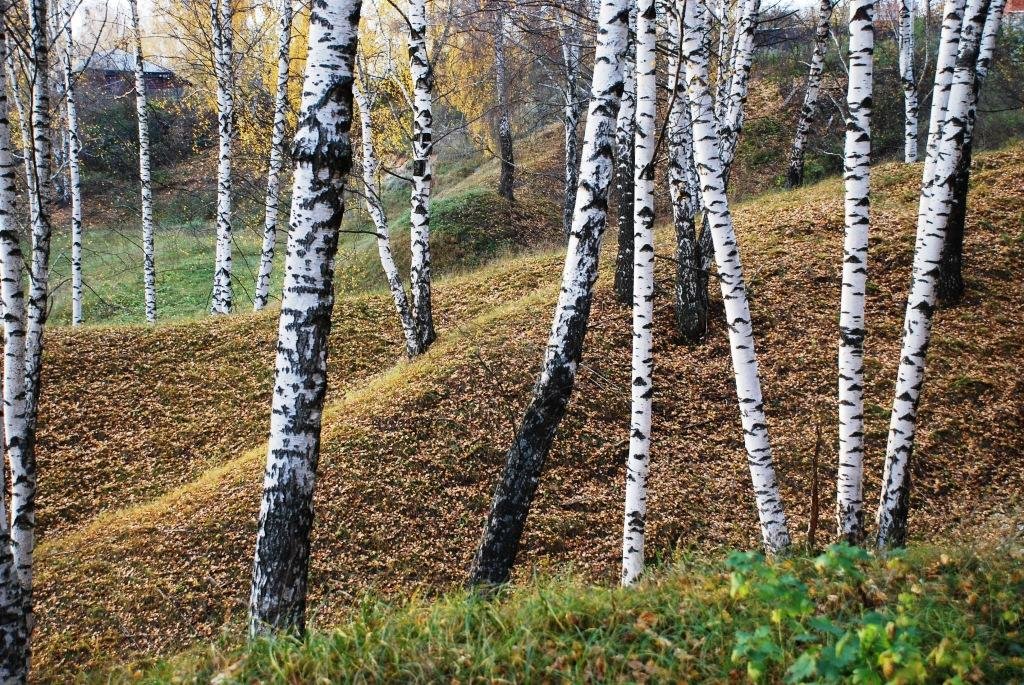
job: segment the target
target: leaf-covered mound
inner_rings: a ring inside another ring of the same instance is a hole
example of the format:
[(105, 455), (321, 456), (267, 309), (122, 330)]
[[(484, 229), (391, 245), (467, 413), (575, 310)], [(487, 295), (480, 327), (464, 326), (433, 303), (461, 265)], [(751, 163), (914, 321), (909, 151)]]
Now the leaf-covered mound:
[[(1024, 673), (1024, 551), (1020, 540), (982, 553), (915, 548), (911, 553), (875, 558), (856, 548), (836, 546), (813, 558), (796, 557), (769, 564), (759, 554), (734, 552), (723, 560), (679, 559), (634, 589), (595, 587), (569, 577), (538, 580), (493, 600), (459, 592), (431, 601), (416, 599), (399, 606), (364, 598), (350, 617), (326, 632), (313, 632), (300, 641), (284, 638), (261, 641), (240, 649), (232, 640), (194, 650), (151, 668), (140, 680), (145, 683), (452, 682), (737, 682), (746, 679), (774, 682), (1013, 682)], [(130, 670), (116, 672), (112, 680), (134, 681), (138, 676)]]
[[(76, 435), (101, 406), (108, 451), (49, 437), (42, 454), (41, 517), (50, 517), (39, 553), (39, 620), (34, 664), (41, 679), (60, 679), (79, 669), (170, 653), (240, 628), (245, 609), (262, 469), (273, 324), (269, 317), (241, 318), (192, 333), (129, 331), (123, 353), (116, 331), (51, 339), (46, 420), (66, 422), (48, 435)], [(386, 297), (353, 297), (339, 303), (331, 361), (332, 394), (326, 411), (313, 547), (311, 607), (321, 627), (344, 620), (367, 590), (384, 598), (448, 590), (462, 583), (513, 430), (525, 403), (547, 338), (562, 257), (556, 252), (494, 264), (438, 286), (440, 338), (427, 356), (397, 365), (401, 339)], [(968, 293), (962, 305), (937, 314), (913, 466), (912, 534), (917, 540), (981, 539), (1018, 521), (1024, 477), (1020, 467), (1023, 382), (1019, 375), (1024, 327), (1018, 277), (1024, 267), (1024, 146), (978, 157), (966, 249)], [(831, 180), (799, 192), (766, 196), (738, 207), (736, 214), (750, 292), (769, 426), (785, 502), (794, 533), (807, 526), (816, 426), (822, 426), (821, 521), (831, 521), (834, 477), (835, 358), (842, 224), (842, 184)], [(710, 339), (700, 346), (684, 347), (672, 336), (671, 261), (661, 260), (656, 308), (655, 418), (648, 541), (654, 558), (681, 549), (753, 548), (758, 536), (726, 341), (717, 297)], [(573, 566), (580, 579), (613, 582), (618, 573), (628, 418), (630, 316), (610, 295), (607, 251), (577, 389), (549, 460), (520, 552), (519, 581), (535, 570)], [(886, 165), (874, 169), (866, 351), (867, 493), (869, 511), (877, 495), (912, 254), (920, 166)], [(195, 444), (149, 453), (162, 444), (177, 431), (197, 436)], [(141, 402), (133, 393), (167, 381), (175, 393)], [(107, 512), (97, 517), (69, 503), (93, 497)], [(217, 344), (241, 349), (223, 361), (204, 346)], [(672, 235), (661, 232), (657, 251), (671, 256)], [(136, 358), (159, 347), (160, 365)], [(61, 524), (60, 506), (78, 516), (74, 524)], [(260, 363), (234, 363), (259, 349)], [(106, 472), (120, 458), (126, 471)], [(149, 429), (154, 416), (164, 432)]]

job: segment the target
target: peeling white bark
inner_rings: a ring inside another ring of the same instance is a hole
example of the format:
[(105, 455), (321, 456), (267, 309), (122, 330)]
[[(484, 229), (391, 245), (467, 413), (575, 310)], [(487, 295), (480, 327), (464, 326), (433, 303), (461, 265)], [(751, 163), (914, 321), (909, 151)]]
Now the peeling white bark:
[(413, 186), (411, 196), (411, 285), (413, 300), (413, 315), (420, 347), (425, 351), (436, 338), (432, 314), (432, 289), (430, 243), (430, 215), (432, 178), (433, 120), (432, 97), (434, 78), (426, 44), (427, 24), (426, 0), (410, 0), (408, 17), (410, 30), (409, 45), (410, 70), (413, 84), (413, 111), (412, 170)]
[(919, 108), (914, 63), (914, 29), (913, 25), (914, 7), (914, 0), (901, 0), (899, 12), (900, 21), (898, 34), (900, 79), (904, 94), (905, 130), (905, 142), (904, 161), (908, 163), (916, 162), (918, 157), (918, 120)]
[(215, 67), (218, 110), (218, 148), (215, 267), (211, 307), (211, 314), (226, 314), (231, 311), (233, 298), (231, 281), (232, 273), (232, 167), (234, 128), (234, 71), (233, 34), (231, 0), (210, 0), (214, 69)]

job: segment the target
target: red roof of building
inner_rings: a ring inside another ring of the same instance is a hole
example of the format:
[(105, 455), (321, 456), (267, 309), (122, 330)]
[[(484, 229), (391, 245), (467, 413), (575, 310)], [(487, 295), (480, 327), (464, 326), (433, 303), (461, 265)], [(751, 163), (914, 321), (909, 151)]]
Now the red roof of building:
[(1024, 0), (1008, 0), (1003, 13), (1020, 13), (1024, 12)]

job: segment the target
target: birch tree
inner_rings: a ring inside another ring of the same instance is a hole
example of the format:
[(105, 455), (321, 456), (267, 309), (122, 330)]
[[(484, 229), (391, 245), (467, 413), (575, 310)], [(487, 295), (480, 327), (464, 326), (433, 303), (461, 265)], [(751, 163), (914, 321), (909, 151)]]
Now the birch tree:
[(938, 276), (938, 296), (940, 302), (947, 305), (955, 303), (962, 297), (965, 287), (962, 271), (963, 255), (963, 246), (973, 144), (973, 136), (981, 87), (988, 73), (1006, 0), (992, 0), (982, 35), (977, 64), (973, 100), (970, 108), (962, 146), (962, 153), (955, 180), (953, 204), (951, 208)]
[(269, 290), (277, 237), (277, 229), (280, 210), (280, 177), (286, 158), (285, 139), (288, 104), (288, 89), (292, 19), (293, 15), (292, 0), (280, 0), (279, 5), (277, 68), (277, 77), (270, 154), (268, 166), (265, 202), (264, 231), (260, 265), (254, 292), (254, 310), (259, 311), (267, 306), (269, 299)]
[(513, 202), (515, 169), (514, 154), (510, 120), (511, 110), (508, 94), (508, 82), (505, 43), (505, 10), (502, 0), (495, 0), (493, 33), (495, 62), (495, 85), (498, 101), (499, 120), (498, 131), (500, 158), (500, 174), (498, 188), (498, 193), (508, 201)]
[(581, 67), (580, 25), (579, 15), (574, 11), (562, 12), (558, 24), (558, 31), (562, 60), (562, 117), (565, 153), (564, 171), (563, 175), (565, 196), (563, 204), (563, 230), (568, 239), (572, 225), (578, 179), (579, 159), (579, 140), (577, 132), (582, 108), (582, 94), (579, 86)]
[[(910, 463), (915, 441), (917, 412), (923, 387), (926, 356), (935, 306), (938, 268), (954, 191), (956, 169), (962, 153), (961, 144), (966, 131), (973, 96), (980, 40), (991, 0), (970, 0), (966, 8), (951, 85), (948, 89), (946, 116), (934, 147), (935, 160), (926, 170), (932, 176), (923, 183), (922, 204), (926, 204), (919, 217), (911, 286), (905, 315), (904, 332), (887, 444), (881, 495), (877, 515), (877, 545), (882, 548), (905, 545), (907, 535), (910, 487)], [(937, 76), (933, 99), (937, 97), (941, 84)]]
[(432, 314), (432, 296), (430, 238), (430, 201), (432, 180), (433, 116), (432, 104), (434, 77), (426, 43), (427, 25), (426, 0), (410, 0), (408, 18), (410, 71), (413, 84), (413, 110), (411, 220), (411, 278), (414, 320), (420, 348), (425, 351), (436, 338)]
[(304, 630), (314, 487), (320, 446), (321, 415), (327, 380), (327, 347), (334, 297), (333, 281), (346, 178), (353, 162), (349, 132), (352, 119), (352, 91), (361, 0), (314, 0), (311, 10), (308, 53), (299, 120), (293, 148), (294, 170), (291, 216), (280, 319), (270, 436), (252, 577), (249, 624), (251, 636), (284, 630), (299, 634)]
[(804, 175), (804, 157), (807, 138), (818, 110), (818, 103), (826, 54), (831, 30), (831, 20), (833, 9), (833, 0), (820, 0), (818, 7), (815, 35), (804, 100), (798, 118), (796, 132), (791, 150), (787, 178), (787, 187), (793, 189), (803, 185)]
[(666, 135), (668, 142), (667, 172), (676, 238), (675, 314), (677, 331), (681, 339), (688, 342), (697, 342), (707, 333), (707, 289), (705, 281), (698, 272), (703, 268), (696, 232), (695, 218), (700, 206), (700, 190), (693, 159), (693, 145), (689, 106), (686, 90), (686, 81), (680, 53), (682, 48), (680, 18), (677, 11), (671, 11), (667, 21), (669, 46), (668, 65), (670, 100), (666, 124)]
[(862, 489), (864, 438), (863, 395), (863, 348), (865, 332), (865, 295), (867, 278), (868, 237), (870, 222), (870, 173), (875, 0), (853, 0), (850, 5), (848, 81), (844, 171), (845, 215), (842, 279), (839, 322), (838, 383), (839, 430), (837, 486), (837, 519), (838, 535), (855, 545), (863, 537), (863, 496)]
[(62, 30), (64, 35), (65, 45), (61, 53), (63, 74), (68, 148), (67, 160), (70, 180), (71, 218), (71, 268), (72, 326), (80, 326), (83, 321), (83, 284), (82, 261), (83, 232), (81, 180), (80, 167), (81, 147), (75, 90), (75, 78), (73, 70), (74, 39), (72, 27), (72, 9), (70, 4), (65, 4), (61, 13)]
[(624, 60), (623, 89), (617, 113), (615, 139), (615, 184), (618, 197), (618, 245), (614, 283), (614, 292), (619, 303), (632, 304), (633, 269), (634, 257), (633, 252), (634, 162), (636, 94), (635, 69), (636, 51), (636, 7), (630, 4), (627, 42)]
[(936, 58), (935, 76), (929, 122), (923, 183), (918, 215), (919, 225), (922, 215), (926, 212), (931, 194), (931, 186), (934, 180), (933, 168), (937, 157), (937, 150), (942, 128), (946, 120), (947, 106), (958, 54), (961, 29), (963, 24), (965, 5), (965, 0), (946, 0), (943, 9), (943, 18)]
[[(13, 155), (8, 114), (7, 69), (0, 71), (0, 302), (3, 306), (4, 350), (2, 398), (3, 402), (3, 453), (10, 458), (13, 450), (23, 449), (24, 417), (25, 304), (22, 282), (23, 261), (15, 216), (15, 174), (16, 162)], [(29, 630), (22, 587), (13, 554), (11, 530), (5, 497), (0, 497), (0, 681), (7, 683), (27, 682), (28, 673)], [(6, 52), (6, 22), (10, 6), (7, 0), (0, 0), (0, 52)], [(0, 468), (0, 492), (6, 492), (6, 468)]]
[(232, 164), (234, 129), (234, 81), (232, 9), (229, 0), (210, 0), (213, 58), (216, 81), (218, 113), (218, 147), (215, 268), (211, 310), (211, 314), (228, 314), (232, 307), (232, 189), (233, 185)]
[(393, 257), (390, 242), (390, 231), (380, 194), (379, 184), (377, 178), (379, 163), (374, 147), (371, 119), (371, 105), (365, 93), (357, 85), (354, 89), (354, 97), (359, 110), (361, 129), (362, 161), (362, 174), (367, 210), (370, 215), (375, 227), (379, 258), (392, 296), (405, 339), (407, 356), (411, 358), (420, 354), (421, 350), (403, 281)]
[(720, 117), (721, 159), (724, 169), (728, 172), (735, 155), (735, 151), (743, 124), (745, 104), (749, 88), (749, 80), (754, 56), (754, 39), (758, 23), (760, 10), (760, 0), (740, 0), (741, 10), (733, 42), (732, 56), (730, 60), (731, 76), (727, 99), (723, 104), (724, 116)]
[(916, 162), (918, 158), (918, 119), (919, 107), (914, 65), (914, 28), (913, 24), (914, 0), (900, 0), (898, 40), (900, 80), (904, 92), (905, 134), (905, 142), (904, 161), (908, 163)]
[(507, 455), (507, 462), (495, 492), (491, 508), (470, 573), (470, 584), (487, 585), (507, 582), (515, 560), (520, 540), (545, 460), (570, 397), (582, 351), (597, 274), (600, 246), (607, 216), (607, 198), (612, 176), (615, 121), (623, 88), (623, 68), (628, 19), (627, 0), (602, 0), (599, 11), (591, 96), (585, 129), (580, 176), (572, 230), (568, 243), (560, 293), (540, 374), (530, 402)]
[(756, 360), (751, 320), (737, 243), (725, 188), (725, 173), (721, 156), (722, 143), (716, 123), (709, 79), (708, 50), (705, 38), (708, 32), (707, 10), (702, 0), (686, 0), (683, 22), (683, 55), (688, 80), (687, 87), (691, 109), (695, 161), (700, 180), (703, 202), (708, 220), (725, 308), (731, 353), (745, 443), (765, 550), (774, 555), (788, 547), (790, 540), (773, 464)]
[(142, 39), (137, 0), (129, 0), (132, 23), (135, 53), (135, 84), (139, 139), (139, 157), (141, 196), (141, 209), (145, 311), (147, 323), (154, 323), (156, 319), (156, 297), (153, 205), (151, 185), (149, 123)]
[(644, 550), (648, 476), (650, 456), (653, 384), (652, 378), (653, 364), (652, 338), (654, 286), (654, 255), (653, 234), (654, 212), (654, 158), (657, 132), (655, 122), (657, 98), (656, 55), (656, 12), (654, 0), (638, 0), (637, 4), (635, 65), (636, 71), (636, 121), (634, 173), (634, 274), (632, 315), (633, 325), (630, 439), (627, 464), (622, 565), (622, 584), (627, 585), (637, 582), (644, 569)]

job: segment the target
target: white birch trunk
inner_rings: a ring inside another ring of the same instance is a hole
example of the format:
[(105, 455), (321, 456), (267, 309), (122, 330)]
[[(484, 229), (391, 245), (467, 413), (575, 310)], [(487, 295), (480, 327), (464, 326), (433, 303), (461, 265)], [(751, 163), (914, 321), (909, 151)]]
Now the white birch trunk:
[(898, 34), (900, 79), (904, 94), (905, 130), (905, 142), (904, 161), (908, 163), (916, 162), (918, 157), (918, 118), (919, 108), (914, 63), (914, 28), (913, 24), (914, 8), (914, 0), (901, 0), (899, 11), (899, 29)]
[(760, 0), (741, 0), (741, 11), (735, 34), (733, 56), (731, 60), (731, 81), (724, 109), (725, 114), (720, 126), (720, 136), (722, 141), (721, 160), (727, 175), (734, 157), (739, 135), (743, 125), (744, 107), (749, 87), (749, 80), (753, 59), (755, 34), (758, 23)]
[(362, 178), (364, 186), (367, 210), (375, 226), (378, 252), (382, 268), (395, 304), (396, 310), (406, 343), (406, 351), (409, 358), (417, 356), (421, 351), (402, 278), (394, 260), (390, 244), (390, 231), (383, 205), (380, 198), (377, 176), (379, 165), (373, 143), (373, 133), (370, 112), (370, 104), (365, 95), (359, 88), (354, 87), (354, 97), (360, 113), (362, 153)]
[(234, 129), (233, 75), (234, 71), (232, 12), (229, 0), (210, 0), (213, 43), (213, 58), (215, 71), (218, 109), (218, 148), (215, 269), (211, 306), (211, 314), (228, 314), (232, 307), (232, 189), (233, 185), (232, 164)]
[(267, 177), (267, 188), (265, 198), (265, 216), (261, 260), (254, 293), (254, 310), (259, 311), (267, 306), (269, 299), (269, 290), (277, 237), (278, 218), (280, 210), (280, 177), (286, 157), (285, 140), (288, 99), (287, 89), (289, 76), (291, 32), (293, 14), (292, 0), (281, 0), (279, 4), (278, 49), (278, 64), (271, 146)]
[[(914, 445), (918, 404), (923, 386), (926, 355), (930, 339), (932, 315), (935, 309), (937, 276), (953, 196), (956, 173), (962, 151), (961, 147), (973, 98), (980, 39), (991, 0), (970, 0), (964, 17), (951, 84), (948, 88), (945, 120), (934, 147), (935, 157), (923, 186), (929, 188), (926, 208), (919, 218), (911, 287), (906, 310), (903, 339), (888, 438), (880, 501), (877, 514), (877, 543), (879, 547), (903, 546), (907, 538), (910, 485), (910, 461)], [(943, 84), (937, 75), (934, 98)]]
[(426, 0), (410, 0), (408, 17), (410, 30), (409, 45), (410, 71), (413, 84), (413, 111), (412, 170), (413, 186), (411, 196), (411, 285), (413, 301), (413, 315), (420, 347), (425, 351), (436, 338), (432, 314), (432, 289), (430, 243), (430, 216), (432, 176), (432, 135), (433, 123), (432, 94), (434, 79), (426, 44), (427, 24)]
[(577, 133), (582, 106), (579, 84), (581, 67), (579, 18), (575, 12), (565, 12), (559, 25), (559, 37), (561, 45), (563, 76), (563, 125), (565, 156), (563, 180), (565, 196), (563, 204), (563, 229), (567, 239), (571, 230), (575, 201), (579, 164), (579, 139)]
[(839, 326), (840, 340), (838, 355), (838, 410), (839, 422), (837, 489), (837, 534), (853, 544), (859, 543), (863, 536), (863, 494), (862, 490), (864, 437), (863, 406), (863, 345), (865, 334), (865, 297), (867, 278), (868, 237), (870, 222), (870, 173), (874, 30), (874, 0), (853, 0), (850, 5), (848, 82), (844, 174), (845, 196), (845, 225)]
[(72, 65), (74, 46), (70, 5), (66, 3), (62, 16), (65, 45), (62, 54), (62, 63), (65, 95), (68, 151), (68, 165), (70, 181), (71, 217), (71, 260), (72, 326), (80, 326), (83, 321), (83, 293), (82, 248), (83, 234), (80, 160), (81, 148), (75, 91), (75, 79)]
[(353, 161), (349, 133), (352, 117), (352, 90), (361, 0), (314, 3), (311, 10), (308, 54), (299, 122), (293, 149), (295, 159), (290, 228), (284, 278), (269, 445), (256, 544), (250, 601), (250, 634), (265, 634), (283, 630), (301, 634), (304, 630), (309, 558), (309, 541), (313, 512), (313, 495), (319, 452), (322, 407), (327, 383), (327, 353), (334, 294), (333, 280), (340, 225), (344, 211), (344, 186)]
[(815, 36), (804, 100), (798, 119), (796, 132), (791, 150), (787, 181), (787, 187), (794, 188), (802, 186), (804, 174), (804, 156), (807, 138), (816, 114), (828, 41), (831, 31), (830, 25), (833, 9), (833, 0), (821, 0), (819, 3)]
[(135, 84), (139, 139), (139, 154), (142, 234), (145, 314), (148, 323), (156, 323), (156, 290), (153, 207), (151, 184), (150, 146), (148, 119), (148, 110), (142, 44), (142, 37), (137, 0), (129, 0), (132, 22), (135, 53)]
[(502, 0), (496, 0), (495, 9), (494, 41), (496, 90), (498, 99), (499, 117), (498, 132), (500, 156), (500, 172), (498, 193), (511, 203), (514, 197), (514, 154), (510, 120), (511, 114), (507, 88), (508, 82), (505, 43), (505, 10)]
[(635, 64), (636, 22), (636, 7), (632, 3), (629, 11), (627, 44), (624, 59), (623, 88), (616, 120), (615, 148), (615, 183), (618, 199), (617, 249), (614, 289), (618, 301), (623, 304), (632, 304), (633, 269), (634, 258), (633, 253), (634, 161), (636, 96)]
[(708, 28), (706, 6), (699, 0), (686, 0), (683, 36), (683, 55), (686, 66), (693, 132), (695, 161), (701, 184), (703, 201), (711, 232), (728, 327), (731, 352), (745, 444), (765, 549), (770, 554), (777, 554), (788, 547), (790, 540), (773, 464), (756, 360), (751, 321), (737, 243), (725, 188), (725, 179), (721, 156), (721, 142), (716, 128), (708, 74), (708, 53), (705, 38)]
[(935, 75), (926, 148), (925, 171), (923, 177), (924, 189), (919, 207), (919, 225), (930, 196), (930, 187), (934, 177), (933, 171), (941, 130), (945, 122), (947, 105), (957, 58), (961, 30), (964, 16), (965, 0), (946, 0), (943, 11), (943, 19), (936, 59)]
[(470, 583), (477, 585), (507, 583), (517, 552), (519, 543), (547, 455), (570, 398), (582, 352), (597, 274), (601, 239), (606, 224), (608, 193), (612, 178), (615, 120), (623, 87), (623, 58), (627, 41), (628, 0), (603, 0), (599, 12), (591, 96), (586, 126), (573, 226), (567, 247), (559, 297), (539, 378), (517, 434), (507, 453), (507, 463), (497, 487), (482, 537), (470, 573)]
[(644, 571), (644, 545), (652, 418), (653, 372), (652, 332), (653, 324), (654, 268), (653, 224), (654, 220), (654, 158), (657, 135), (655, 120), (657, 100), (656, 52), (656, 12), (654, 0), (637, 0), (636, 51), (635, 63), (637, 96), (634, 171), (634, 255), (632, 371), (629, 453), (627, 462), (622, 567), (622, 585), (629, 585), (636, 582)]
[[(12, 150), (5, 69), (0, 74), (0, 303), (3, 307), (4, 347), (2, 400), (3, 404), (3, 452), (9, 456), (12, 449), (22, 449), (27, 427), (24, 411), (25, 307), (22, 274), (24, 266), (15, 216), (15, 169), (17, 165)], [(12, 552), (11, 535), (5, 497), (0, 497), (0, 621), (0, 682), (23, 682), (27, 681), (29, 633), (21, 588)], [(4, 0), (0, 0), (0, 51), (6, 51), (6, 18), (11, 6)], [(0, 462), (0, 492), (6, 492), (6, 468)]]

